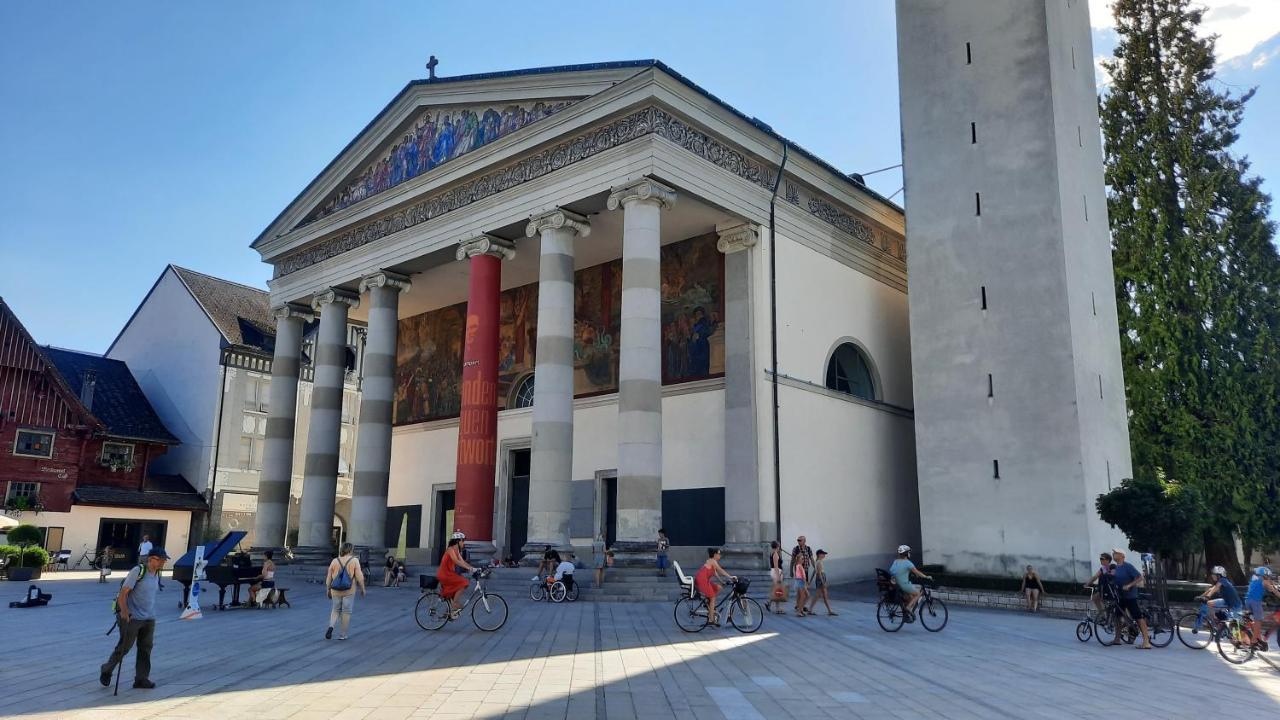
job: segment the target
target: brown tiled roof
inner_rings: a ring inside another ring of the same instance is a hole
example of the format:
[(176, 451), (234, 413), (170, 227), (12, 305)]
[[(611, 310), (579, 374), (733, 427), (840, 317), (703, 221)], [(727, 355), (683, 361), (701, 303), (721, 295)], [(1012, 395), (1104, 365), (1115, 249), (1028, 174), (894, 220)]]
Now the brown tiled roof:
[(249, 346), (269, 351), (273, 348), (274, 326), (270, 312), (268, 292), (259, 289), (225, 280), (177, 266), (171, 266), (175, 273), (188, 289), (229, 344)]

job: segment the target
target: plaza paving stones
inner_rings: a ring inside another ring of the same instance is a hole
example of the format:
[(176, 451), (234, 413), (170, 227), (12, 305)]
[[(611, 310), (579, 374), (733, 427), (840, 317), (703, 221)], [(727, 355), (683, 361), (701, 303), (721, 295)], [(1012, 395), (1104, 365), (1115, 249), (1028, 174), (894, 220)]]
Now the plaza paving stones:
[[(118, 698), (97, 683), (97, 670), (116, 640), (103, 634), (110, 624), (109, 599), (118, 586), (68, 576), (38, 582), (55, 596), (49, 608), (0, 609), (4, 653), (0, 661), (3, 717), (46, 718), (390, 719), (395, 718), (698, 718), (1020, 718), (1189, 718), (1217, 712), (1224, 702), (1234, 717), (1276, 717), (1280, 712), (1280, 671), (1260, 661), (1231, 667), (1211, 651), (1191, 651), (1179, 645), (1147, 652), (1076, 642), (1073, 621), (953, 607), (946, 630), (934, 635), (913, 624), (892, 635), (877, 628), (873, 604), (845, 597), (839, 618), (767, 615), (761, 631), (747, 636), (728, 628), (687, 635), (675, 628), (669, 603), (550, 605), (508, 595), (512, 617), (498, 633), (481, 633), (466, 618), (434, 633), (423, 632), (411, 619), (417, 590), (372, 588), (367, 598), (358, 598), (349, 641), (323, 640), (328, 610), (321, 586), (288, 579), (293, 609), (208, 612), (202, 621), (177, 621), (178, 583), (170, 581), (162, 594), (151, 691), (133, 690), (132, 655), (127, 661)], [(2, 605), (23, 595), (25, 583), (0, 583)]]

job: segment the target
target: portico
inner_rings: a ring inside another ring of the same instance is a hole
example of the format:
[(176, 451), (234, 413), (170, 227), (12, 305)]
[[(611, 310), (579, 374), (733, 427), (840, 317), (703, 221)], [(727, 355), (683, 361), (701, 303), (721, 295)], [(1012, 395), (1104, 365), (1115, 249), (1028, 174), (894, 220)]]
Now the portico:
[[(778, 531), (773, 392), (796, 394), (783, 408), (777, 455), (791, 463), (780, 518), (784, 526), (845, 546), (835, 574), (867, 564), (859, 558), (916, 532), (902, 222), (898, 209), (795, 148), (782, 169), (783, 141), (658, 64), (649, 61), (412, 82), (253, 244), (276, 271), (270, 289), (285, 331), (277, 335), (275, 384), (288, 385), (298, 340), (287, 331), (306, 308), (320, 317), (299, 544), (327, 544), (338, 428), (325, 414), (343, 379), (329, 328), (362, 318), (368, 325), (350, 538), (363, 546), (392, 546), (402, 514), (418, 532), (406, 542), (423, 562), (432, 562), (448, 532), (461, 529), (479, 552), (519, 557), (550, 546), (581, 551), (601, 535), (624, 564), (651, 563), (659, 527), (687, 548), (728, 543), (753, 560)], [(840, 338), (857, 338), (878, 361), (879, 397), (839, 398), (823, 385), (831, 349)], [(813, 453), (808, 427), (813, 422), (846, 427), (862, 467)], [(770, 282), (793, 289), (787, 307), (774, 308), (782, 322), (771, 323)], [(292, 436), (269, 435), (268, 460), (292, 457)], [(285, 525), (270, 502), (260, 505), (258, 531)], [(769, 373), (772, 337), (781, 347), (777, 374)], [(292, 408), (271, 403), (280, 428)], [(848, 529), (844, 518), (866, 514), (863, 528)]]

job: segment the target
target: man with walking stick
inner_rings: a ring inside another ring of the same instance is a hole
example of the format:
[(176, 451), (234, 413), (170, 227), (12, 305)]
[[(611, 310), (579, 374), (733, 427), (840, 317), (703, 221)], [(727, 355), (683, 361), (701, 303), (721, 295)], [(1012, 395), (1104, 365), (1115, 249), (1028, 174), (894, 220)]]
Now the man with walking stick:
[(155, 599), (160, 588), (159, 575), (165, 562), (169, 557), (163, 548), (152, 547), (148, 556), (141, 558), (140, 564), (131, 570), (123, 582), (116, 602), (117, 622), (120, 632), (119, 640), (108, 661), (100, 667), (100, 682), (105, 687), (110, 685), (112, 673), (136, 642), (137, 646), (134, 688), (147, 689), (154, 688), (155, 684), (149, 678), (151, 666), (150, 657), (155, 633)]

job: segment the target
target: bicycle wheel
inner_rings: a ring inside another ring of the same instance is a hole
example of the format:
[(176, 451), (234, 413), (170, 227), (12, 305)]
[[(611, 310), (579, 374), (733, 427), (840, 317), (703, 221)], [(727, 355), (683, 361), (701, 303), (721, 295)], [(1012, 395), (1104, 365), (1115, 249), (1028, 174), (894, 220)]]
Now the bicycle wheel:
[(881, 600), (878, 604), (876, 609), (877, 621), (882, 629), (887, 632), (895, 632), (901, 629), (905, 621), (905, 613), (903, 607), (895, 602)]
[(1242, 664), (1253, 658), (1254, 650), (1252, 645), (1248, 642), (1244, 628), (1238, 621), (1231, 621), (1223, 631), (1218, 633), (1215, 640), (1219, 654), (1231, 664)]
[(540, 581), (536, 581), (530, 584), (529, 594), (532, 601), (542, 601), (546, 596), (546, 586), (544, 582)]
[(508, 614), (508, 609), (505, 600), (499, 595), (487, 592), (472, 603), (472, 620), (480, 630), (488, 632), (496, 631), (505, 624)]
[(752, 598), (746, 597), (730, 598), (728, 614), (730, 621), (736, 629), (743, 633), (753, 633), (762, 626), (764, 612), (759, 602)]
[(1092, 638), (1093, 632), (1093, 626), (1090, 620), (1084, 620), (1077, 624), (1076, 633), (1077, 639), (1081, 642), (1087, 642)]
[(674, 610), (675, 623), (684, 632), (698, 632), (705, 628), (708, 622), (708, 615), (705, 600), (688, 597), (683, 597), (676, 602)]
[(1193, 649), (1202, 649), (1208, 646), (1213, 640), (1214, 633), (1211, 625), (1207, 618), (1202, 621), (1196, 612), (1189, 612), (1180, 616), (1176, 622), (1175, 630), (1179, 640), (1187, 647)]
[(579, 586), (576, 581), (566, 594), (566, 600), (570, 602), (574, 602), (578, 600), (579, 596)]
[(945, 603), (939, 599), (929, 596), (917, 606), (917, 614), (921, 623), (930, 632), (939, 632), (946, 626), (949, 616)]
[(550, 599), (554, 602), (559, 603), (564, 601), (567, 593), (566, 587), (563, 582), (557, 581), (550, 587)]
[(414, 614), (417, 623), (423, 630), (438, 630), (448, 622), (449, 603), (436, 592), (430, 592), (422, 595), (416, 603)]
[(1112, 613), (1105, 613), (1100, 617), (1096, 618), (1093, 622), (1093, 634), (1100, 644), (1108, 646), (1120, 643), (1119, 635), (1118, 620)]
[(1166, 609), (1154, 609), (1148, 617), (1148, 627), (1151, 644), (1156, 647), (1166, 647), (1172, 642), (1175, 632), (1174, 623), (1171, 613)]

